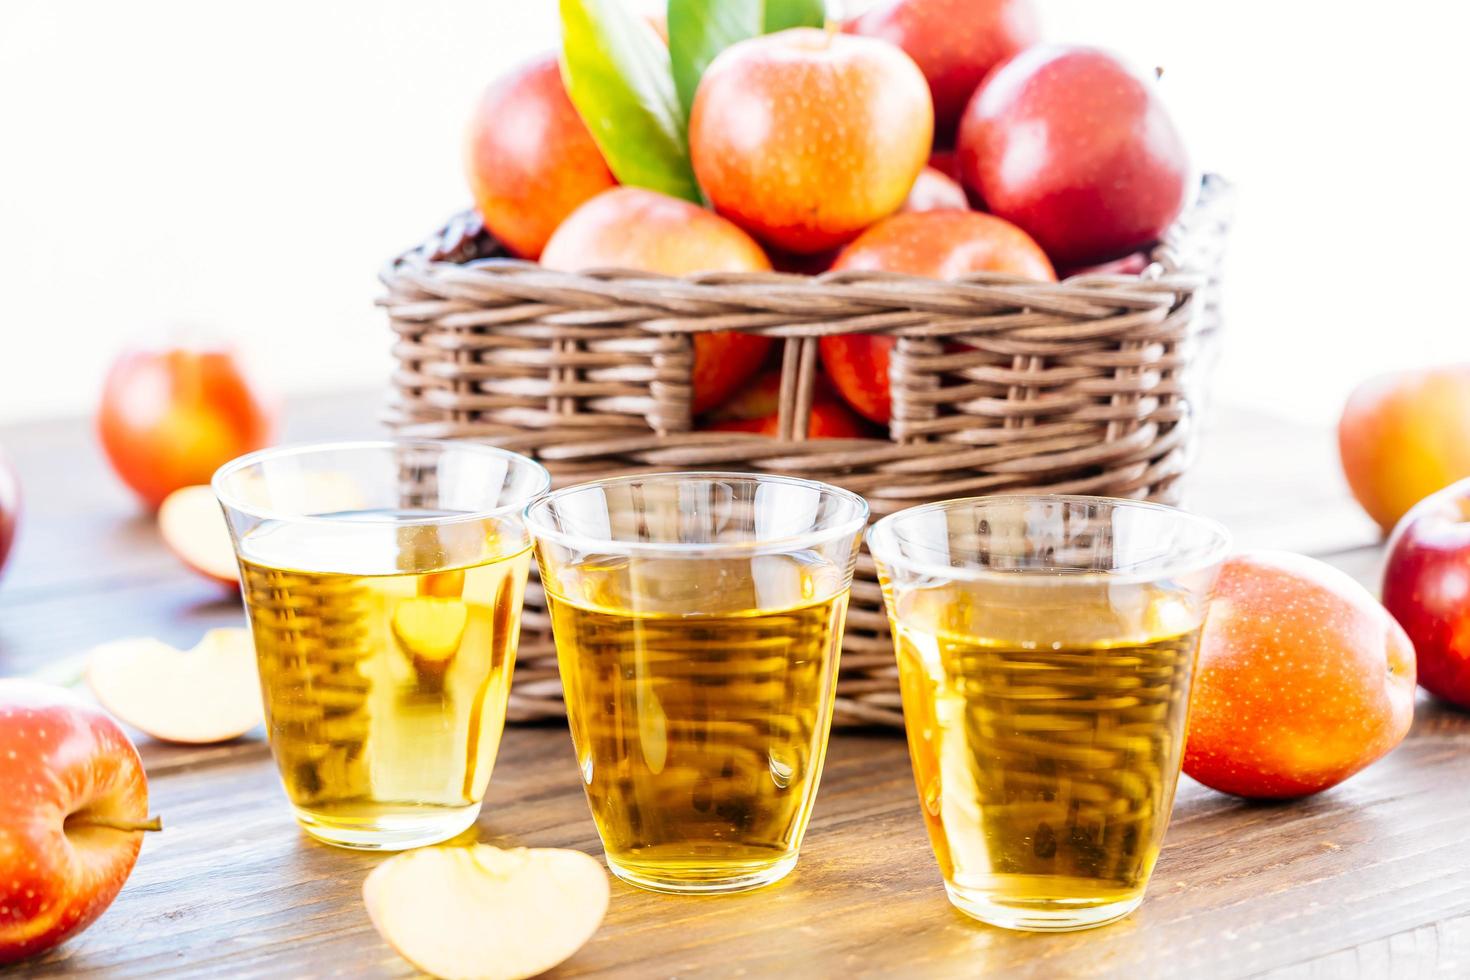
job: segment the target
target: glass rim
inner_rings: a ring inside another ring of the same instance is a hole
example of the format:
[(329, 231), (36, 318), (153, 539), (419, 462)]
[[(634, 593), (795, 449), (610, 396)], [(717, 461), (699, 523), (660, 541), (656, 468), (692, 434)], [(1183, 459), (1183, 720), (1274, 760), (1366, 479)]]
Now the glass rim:
[[(523, 512), (524, 521), (534, 541), (545, 540), (564, 547), (620, 554), (693, 556), (722, 555), (745, 556), (786, 553), (847, 536), (856, 537), (869, 520), (870, 508), (865, 498), (855, 492), (824, 482), (773, 474), (704, 470), (639, 474), (588, 481), (558, 489), (527, 502)], [(845, 501), (854, 507), (854, 515), (849, 519), (831, 527), (772, 538), (721, 543), (628, 541), (566, 532), (552, 527), (533, 513), (537, 508), (549, 508), (560, 498), (596, 487), (673, 478), (686, 479), (731, 480), (759, 483), (776, 483), (807, 488)]]
[[(1223, 562), (1232, 548), (1233, 540), (1229, 530), (1219, 521), (1159, 502), (1096, 495), (1025, 493), (972, 496), (933, 502), (904, 509), (885, 516), (870, 527), (864, 536), (864, 541), (875, 562), (919, 575), (979, 582), (1052, 585), (1078, 583), (1093, 585), (1104, 583), (1125, 585), (1145, 583), (1201, 571)], [(961, 567), (912, 559), (894, 552), (877, 540), (884, 534), (893, 534), (899, 518), (921, 513), (943, 511), (960, 505), (1003, 504), (1008, 502), (1054, 502), (1104, 504), (1121, 509), (1143, 510), (1163, 514), (1208, 532), (1215, 539), (1197, 553), (1184, 555), (1156, 570), (1144, 572), (1050, 568), (1043, 567), (1000, 570)]]
[(297, 524), (343, 524), (340, 518), (258, 507), (245, 504), (224, 489), (224, 481), (242, 471), (272, 459), (306, 456), (329, 452), (413, 448), (462, 451), (505, 460), (514, 465), (528, 465), (537, 473), (536, 486), (527, 497), (495, 506), (446, 516), (385, 520), (353, 520), (355, 524), (366, 526), (443, 526), (500, 518), (521, 512), (550, 488), (551, 476), (545, 466), (530, 457), (499, 447), (456, 440), (416, 438), (390, 439), (344, 440), (289, 443), (260, 449), (240, 456), (220, 466), (211, 477), (210, 486), (221, 505), (258, 520), (272, 520)]

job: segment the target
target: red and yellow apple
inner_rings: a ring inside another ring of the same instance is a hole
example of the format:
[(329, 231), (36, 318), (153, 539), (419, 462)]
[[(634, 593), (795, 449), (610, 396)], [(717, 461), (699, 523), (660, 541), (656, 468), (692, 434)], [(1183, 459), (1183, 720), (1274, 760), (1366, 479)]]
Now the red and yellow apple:
[[(705, 272), (762, 271), (771, 269), (768, 257), (753, 239), (730, 221), (688, 202), (643, 188), (621, 187), (603, 192), (577, 209), (555, 232), (541, 256), (543, 266), (571, 272), (595, 268), (622, 268), (679, 276)], [(693, 395), (692, 413), (698, 415), (716, 406), (735, 392), (762, 365), (772, 341), (768, 338), (736, 333), (702, 333), (694, 336)]]
[(0, 450), (0, 573), (4, 570), (14, 539), (21, 506), (19, 481), (4, 452)]
[(1438, 697), (1464, 708), (1470, 708), (1470, 478), (1433, 494), (1417, 504), (1397, 525), (1389, 542), (1382, 590), (1384, 605), (1402, 625), (1415, 646), (1419, 684)]
[(465, 168), (474, 200), (487, 229), (516, 255), (535, 260), (560, 222), (586, 200), (617, 183), (601, 153), (566, 92), (556, 56), (548, 53), (503, 76), (486, 89), (471, 118), (465, 141)]
[(996, 65), (1040, 39), (1039, 17), (1031, 0), (889, 0), (857, 17), (846, 26), (847, 31), (892, 42), (912, 57), (927, 79), (933, 100), (936, 138), (945, 145), (952, 139), (959, 120), (973, 92)]
[(1470, 476), (1470, 364), (1388, 374), (1367, 381), (1352, 392), (1344, 408), (1338, 426), (1339, 451), (1344, 472), (1354, 497), (1386, 533), (1420, 500), (1462, 478)]
[(1220, 791), (1251, 798), (1292, 798), (1323, 791), (1373, 763), (1401, 742), (1412, 723), (1415, 685), (1415, 650), (1408, 637), (1391, 615), (1355, 580), (1325, 563), (1295, 554), (1268, 551), (1239, 555), (1225, 562), (1201, 639), (1183, 768), (1193, 778)]
[(958, 143), (962, 179), (991, 212), (1024, 228), (1060, 267), (1088, 265), (1123, 256), (1158, 240), (1182, 210), (1190, 189), (1190, 165), (1184, 145), (1151, 81), (1136, 74), (1110, 53), (1091, 48), (1040, 44), (1019, 53), (996, 68), (975, 93), (963, 116)]
[(142, 831), (160, 826), (148, 817), (147, 784), (139, 755), (119, 725), (100, 710), (81, 701), (62, 688), (19, 679), (0, 679), (0, 870), (0, 966), (49, 949), (88, 927), (107, 909), (130, 874), (141, 846)]
[[(764, 373), (722, 406), (703, 428), (712, 431), (736, 431), (775, 436), (779, 428), (779, 398), (781, 375), (779, 371), (773, 370)], [(837, 396), (828, 381), (822, 375), (817, 376), (807, 431), (807, 439), (861, 438), (870, 434), (866, 423), (852, 412)]]
[(965, 192), (958, 182), (931, 166), (926, 166), (920, 173), (900, 210), (904, 212), (918, 212), (940, 210), (969, 210), (969, 203)]
[[(1003, 219), (975, 211), (930, 211), (898, 214), (874, 225), (842, 251), (832, 269), (837, 270), (885, 270), (940, 279), (955, 279), (974, 272), (991, 271), (1049, 281), (1056, 277), (1044, 251), (1023, 231)], [(863, 416), (880, 424), (888, 424), (891, 414), (889, 367), (893, 338), (860, 334), (824, 336), (819, 343), (822, 361), (839, 394)]]
[(848, 241), (873, 222), (900, 208), (930, 153), (933, 116), (928, 86), (912, 60), (895, 46), (874, 39), (800, 28), (737, 42), (718, 55), (705, 72), (693, 103), (689, 126), (690, 156), (697, 180), (715, 209), (769, 245), (796, 253), (819, 252)]
[(171, 492), (185, 486), (208, 483), (218, 467), (236, 457), (267, 445), (274, 431), (275, 412), (249, 378), (233, 353), (227, 349), (173, 349), (128, 351), (114, 360), (106, 379), (97, 419), (99, 439), (116, 473), (149, 508), (157, 508)]

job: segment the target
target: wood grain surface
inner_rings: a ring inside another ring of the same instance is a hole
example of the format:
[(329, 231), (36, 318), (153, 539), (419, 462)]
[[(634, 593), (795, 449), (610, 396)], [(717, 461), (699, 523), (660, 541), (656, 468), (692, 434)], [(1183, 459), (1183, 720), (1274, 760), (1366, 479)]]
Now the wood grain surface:
[[(1461, 829), (1470, 805), (1470, 717), (1425, 699), (1408, 742), (1378, 765), (1326, 794), (1289, 804), (1246, 804), (1184, 780), (1161, 861), (1141, 910), (1119, 924), (1086, 933), (1054, 936), (1015, 934), (979, 925), (950, 908), (924, 833), (903, 740), (886, 732), (835, 736), (798, 870), (775, 887), (739, 896), (684, 898), (643, 893), (615, 881), (610, 911), (600, 933), (555, 976), (676, 977), (779, 976), (808, 977), (1269, 977), (1280, 978), (1470, 976), (1470, 852)], [(140, 739), (164, 833), (150, 836), (130, 880), (110, 910), (89, 931), (41, 958), (0, 972), (4, 976), (394, 977), (415, 973), (374, 934), (359, 899), (362, 878), (382, 858), (314, 844), (292, 822), (266, 746), (257, 734), (228, 745), (184, 749)], [(186, 645), (208, 627), (242, 622), (238, 599), (188, 574), (171, 558), (106, 470), (86, 426), (72, 422), (0, 429), (0, 444), (16, 462), (28, 497), (18, 552), (0, 587), (0, 676), (53, 667), (93, 643), (130, 634), (149, 634)], [(1374, 586), (1379, 558), (1375, 532), (1345, 496), (1327, 434), (1244, 412), (1220, 411), (1192, 481), (1191, 508), (1225, 519), (1242, 547), (1282, 547), (1318, 554)], [(509, 729), (476, 834), (501, 845), (566, 846), (601, 854), (563, 726)], [(293, 405), (290, 439), (373, 434), (375, 406), (370, 396), (352, 395)]]

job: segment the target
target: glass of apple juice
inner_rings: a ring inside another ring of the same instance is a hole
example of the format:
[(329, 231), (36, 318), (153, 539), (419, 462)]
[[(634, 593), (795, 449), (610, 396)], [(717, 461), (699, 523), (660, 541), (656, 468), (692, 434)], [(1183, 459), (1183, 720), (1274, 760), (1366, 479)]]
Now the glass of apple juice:
[(1218, 524), (1159, 504), (1091, 497), (1003, 496), (948, 501), (899, 511), (874, 525), (869, 535), (895, 640), (907, 737), (924, 819), (952, 904), (982, 922), (1018, 930), (1063, 931), (1098, 926), (1125, 916), (1138, 906), (1160, 850), (1178, 781), (1199, 633), (1229, 537)]
[(546, 469), (521, 455), (477, 444), (428, 441), (380, 441), (282, 447), (246, 455), (222, 467), (213, 479), (239, 558), (243, 593), (257, 654), (269, 739), (288, 796), (302, 828), (321, 841), (345, 847), (393, 850), (429, 844), (455, 836), (475, 821), (490, 777), (505, 719), (531, 547), (521, 511), (550, 485)]
[(869, 511), (861, 496), (824, 484), (780, 477), (698, 472), (626, 477), (566, 488), (532, 503), (527, 512), (552, 619), (570, 726), (586, 794), (612, 871), (630, 884), (664, 893), (740, 892), (772, 883), (792, 871), (815, 797), (830, 728), (843, 627), (859, 538)]

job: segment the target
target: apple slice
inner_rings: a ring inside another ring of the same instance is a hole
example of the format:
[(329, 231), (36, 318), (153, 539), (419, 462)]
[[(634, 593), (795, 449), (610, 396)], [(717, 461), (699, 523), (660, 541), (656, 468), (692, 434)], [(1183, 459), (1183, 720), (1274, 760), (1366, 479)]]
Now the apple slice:
[(443, 676), (459, 650), (468, 622), (468, 608), (461, 599), (430, 596), (417, 596), (404, 599), (397, 604), (391, 619), (392, 633), (421, 673), (433, 676)]
[(214, 492), (209, 486), (197, 485), (178, 489), (165, 498), (158, 512), (158, 526), (165, 545), (191, 569), (220, 583), (238, 585), (239, 571), (228, 527)]
[(567, 960), (593, 936), (605, 914), (609, 898), (608, 878), (600, 863), (580, 851), (560, 849), (502, 849), (479, 843), (470, 847), (435, 847), (404, 852), (382, 863), (369, 874), (363, 885), (364, 904), (376, 929), (399, 954), (423, 971), (442, 978), (484, 978), (488, 980), (516, 980), (537, 975)]
[(86, 673), (88, 685), (103, 707), (122, 721), (162, 741), (202, 745), (237, 738), (263, 722), (263, 712), (253, 644), (247, 629), (216, 629), (209, 631), (193, 649), (186, 653), (152, 638), (134, 638), (103, 644), (92, 651)]

